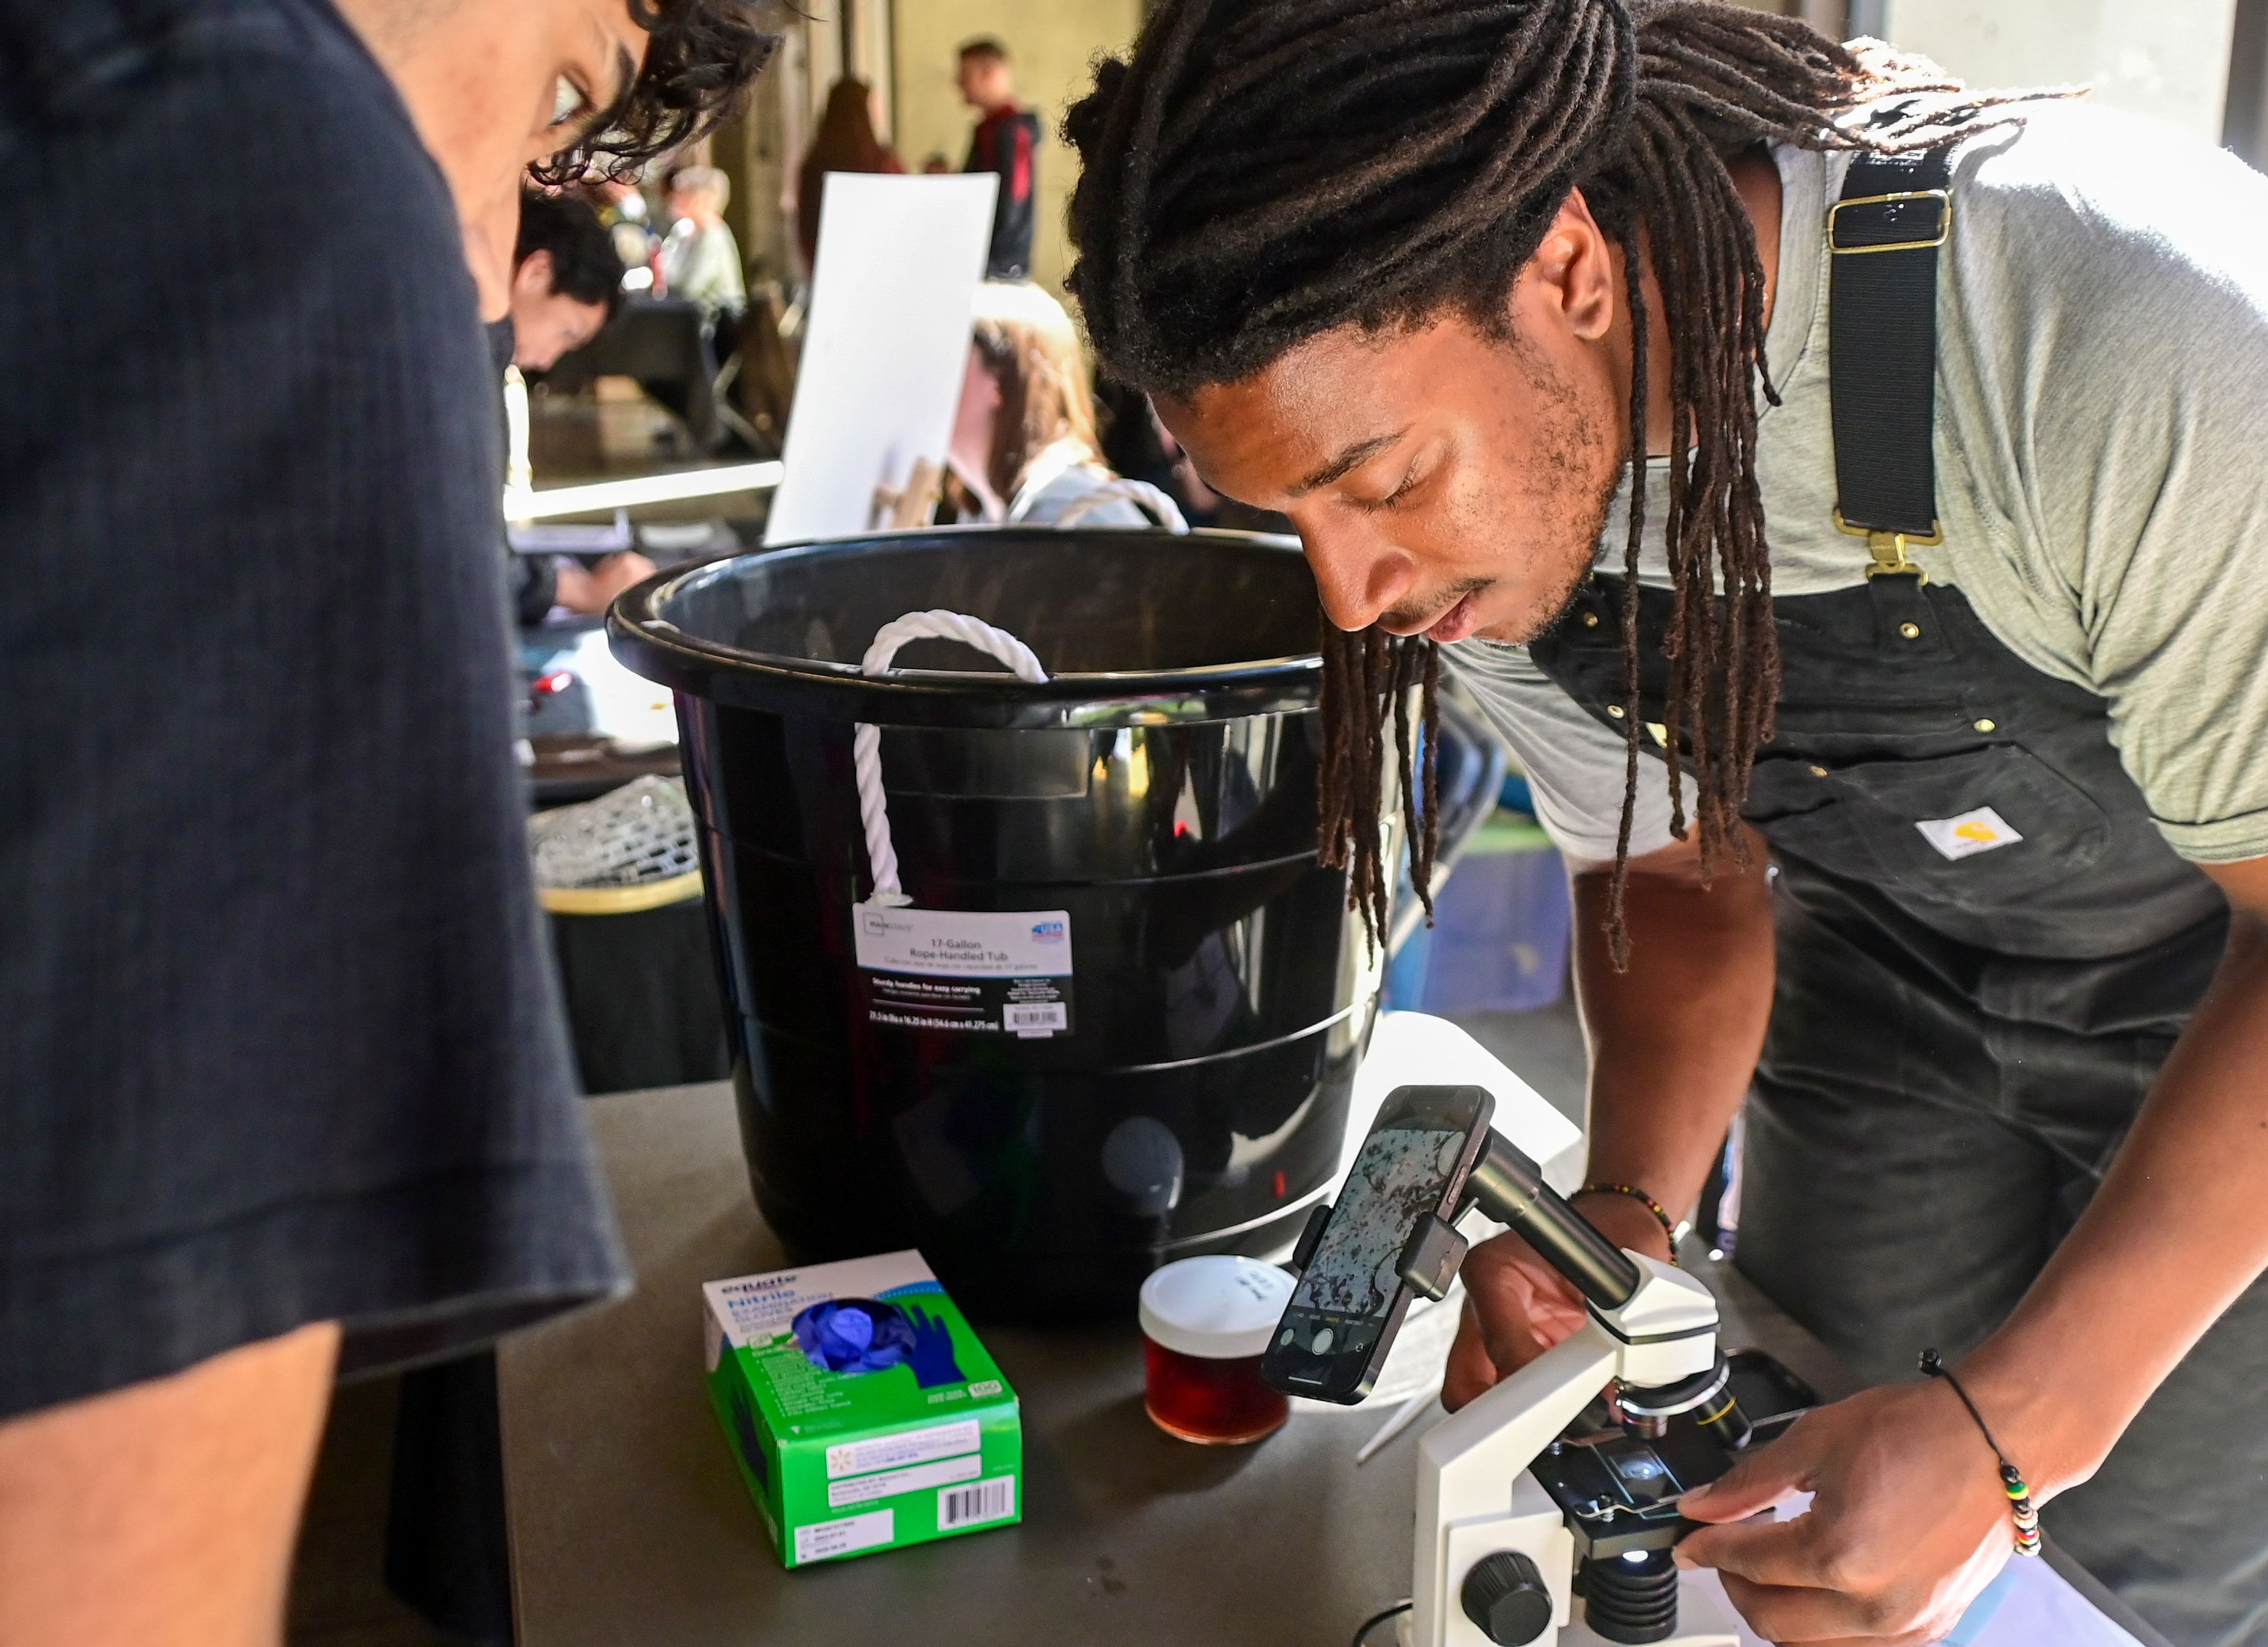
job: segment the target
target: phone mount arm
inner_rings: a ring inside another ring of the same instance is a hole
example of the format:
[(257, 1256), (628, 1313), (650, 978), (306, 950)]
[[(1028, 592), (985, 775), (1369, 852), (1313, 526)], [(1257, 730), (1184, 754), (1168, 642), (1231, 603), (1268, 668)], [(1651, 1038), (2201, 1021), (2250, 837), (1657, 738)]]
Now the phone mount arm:
[(1603, 1310), (1618, 1310), (1636, 1294), (1643, 1278), (1637, 1264), (1595, 1228), (1562, 1196), (1543, 1181), (1535, 1162), (1491, 1129), (1488, 1145), (1468, 1181), (1468, 1201), (1489, 1217), (1513, 1228), (1593, 1304)]
[[(1543, 1180), (1535, 1162), (1491, 1129), (1482, 1154), (1468, 1179), (1457, 1216), (1472, 1207), (1516, 1232), (1594, 1305), (1602, 1311), (1617, 1311), (1636, 1295), (1645, 1277), (1637, 1265)], [(1447, 1294), (1469, 1247), (1450, 1220), (1430, 1214), (1418, 1220), (1401, 1258), (1400, 1273), (1416, 1291), (1437, 1301)]]

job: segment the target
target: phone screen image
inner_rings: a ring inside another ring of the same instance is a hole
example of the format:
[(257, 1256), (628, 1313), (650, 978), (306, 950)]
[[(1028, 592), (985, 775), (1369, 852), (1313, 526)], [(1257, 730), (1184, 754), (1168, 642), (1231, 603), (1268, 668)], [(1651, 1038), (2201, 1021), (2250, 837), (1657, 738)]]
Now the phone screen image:
[(1365, 1140), (1318, 1245), (1291, 1300), (1263, 1371), (1269, 1382), (1307, 1394), (1342, 1401), (1359, 1400), (1375, 1377), (1372, 1351), (1395, 1325), (1407, 1298), (1397, 1265), (1412, 1231), (1424, 1214), (1443, 1210), (1446, 1196), (1461, 1181), (1476, 1117), (1457, 1117), (1435, 1112), (1409, 1114), (1403, 1125), (1390, 1115)]

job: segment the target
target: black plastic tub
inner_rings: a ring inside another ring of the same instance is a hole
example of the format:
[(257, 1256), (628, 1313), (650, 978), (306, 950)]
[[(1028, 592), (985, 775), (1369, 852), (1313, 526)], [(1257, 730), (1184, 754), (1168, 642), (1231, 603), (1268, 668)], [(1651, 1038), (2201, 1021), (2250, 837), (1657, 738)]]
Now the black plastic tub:
[[(1338, 1163), (1352, 1072), (1372, 1018), (1382, 964), (1346, 909), (1344, 873), (1317, 864), (1318, 614), (1312, 577), (1295, 546), (1248, 534), (1006, 529), (831, 541), (725, 558), (653, 579), (624, 597), (609, 617), (614, 649), (633, 670), (675, 688), (722, 975), (747, 1164), (761, 1210), (803, 1261), (918, 1246), (958, 1298), (990, 1316), (1040, 1319), (1127, 1311), (1145, 1273), (1187, 1254), (1280, 1249), (1327, 1187)], [(1041, 1037), (881, 1021), (853, 946), (854, 908), (872, 890), (851, 764), (855, 723), (881, 726), (881, 769), (904, 891), (920, 909), (1064, 913), (1071, 965), (1067, 1031)], [(857, 662), (882, 623), (930, 607), (967, 614), (1008, 629), (1034, 649), (1051, 679), (1027, 684), (957, 642), (917, 641), (887, 677), (863, 677)]]

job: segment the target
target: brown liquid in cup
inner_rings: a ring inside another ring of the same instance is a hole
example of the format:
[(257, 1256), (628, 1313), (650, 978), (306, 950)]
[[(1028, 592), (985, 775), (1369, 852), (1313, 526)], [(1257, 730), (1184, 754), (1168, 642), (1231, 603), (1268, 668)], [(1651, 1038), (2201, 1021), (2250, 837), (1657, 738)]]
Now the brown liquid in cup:
[(1145, 1337), (1146, 1409), (1152, 1421), (1167, 1432), (1186, 1440), (1211, 1445), (1233, 1445), (1255, 1442), (1282, 1426), (1290, 1415), (1289, 1397), (1261, 1382), (1261, 1356), (1227, 1359), (1204, 1359), (1169, 1349)]

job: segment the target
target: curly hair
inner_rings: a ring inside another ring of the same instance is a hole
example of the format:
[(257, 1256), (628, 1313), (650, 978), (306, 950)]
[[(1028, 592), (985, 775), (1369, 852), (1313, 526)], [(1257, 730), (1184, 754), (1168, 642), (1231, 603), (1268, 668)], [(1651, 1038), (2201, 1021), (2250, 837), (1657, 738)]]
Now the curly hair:
[[(1647, 313), (1641, 265), (1650, 260), (1667, 312), (1673, 433), (1666, 533), (1675, 599), (1669, 635), (1668, 782), (1675, 833), (1686, 833), (1684, 779), (1690, 770), (1704, 878), (1719, 853), (1743, 853), (1738, 822), (1755, 748), (1772, 733), (1779, 669), (1756, 453), (1757, 396), (1773, 397), (1764, 373), (1764, 279), (1755, 233), (1727, 166), (1729, 158), (1774, 141), (1816, 151), (1902, 151), (1941, 143), (2010, 98), (1972, 94), (1926, 62), (1831, 42), (1798, 21), (1711, 0), (1161, 0), (1127, 59), (1105, 59), (1063, 125), (1084, 162), (1070, 211), (1079, 259), (1068, 280), (1104, 366), (1118, 379), (1175, 396), (1248, 378), (1300, 343), (1343, 326), (1382, 332), (1454, 311), (1500, 334), (1505, 298), (1571, 192), (1578, 188), (1607, 233), (1647, 254), (1625, 258), (1633, 357), (1624, 434), (1626, 462), (1646, 454)], [(1381, 720), (1403, 722), (1413, 685), (1430, 699), (1430, 641), (1327, 635), (1322, 861), (1350, 866), (1350, 901), (1381, 924)], [(1622, 914), (1643, 717), (1628, 717), (1624, 807), (1608, 921), (1616, 965), (1627, 953)], [(1627, 692), (1638, 695), (1637, 559), (1645, 522), (1643, 488), (1633, 496), (1622, 592)], [(1419, 863), (1431, 857), (1433, 819), (1410, 833)]]
[(694, 140), (731, 113), (735, 102), (770, 62), (781, 42), (776, 0), (627, 0), (631, 20), (648, 33), (649, 41), (639, 72), (615, 102), (592, 119), (587, 137), (529, 169), (535, 181), (554, 186), (571, 184), (594, 172), (610, 177), (623, 176)]

